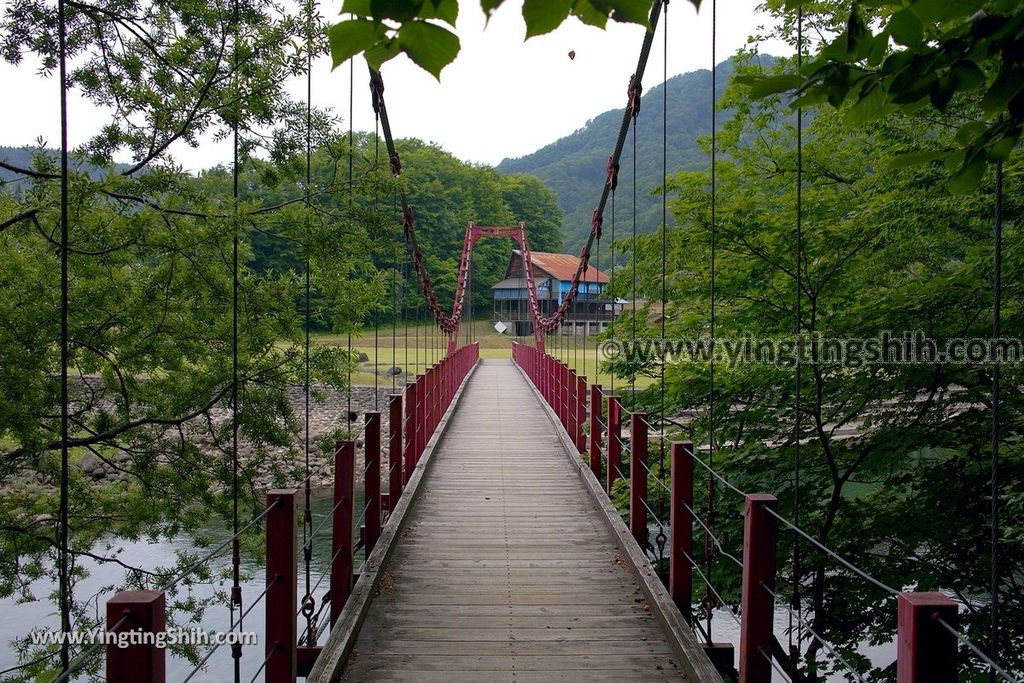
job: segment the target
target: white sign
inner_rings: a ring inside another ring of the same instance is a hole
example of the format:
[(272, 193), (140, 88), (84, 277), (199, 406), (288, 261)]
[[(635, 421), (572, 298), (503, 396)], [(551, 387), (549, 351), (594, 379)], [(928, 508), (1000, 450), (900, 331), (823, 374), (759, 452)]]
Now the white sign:
[(504, 334), (508, 328), (503, 322), (499, 321), (494, 325), (494, 328), (498, 334)]

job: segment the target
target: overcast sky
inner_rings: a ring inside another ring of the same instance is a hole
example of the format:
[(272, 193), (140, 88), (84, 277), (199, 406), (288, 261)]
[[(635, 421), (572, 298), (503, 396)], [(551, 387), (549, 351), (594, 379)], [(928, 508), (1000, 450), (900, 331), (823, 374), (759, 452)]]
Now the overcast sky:
[[(442, 72), (440, 83), (402, 55), (384, 64), (385, 95), (394, 135), (435, 141), (461, 159), (488, 164), (529, 153), (585, 125), (588, 120), (605, 111), (623, 106), (629, 76), (635, 67), (644, 29), (609, 21), (606, 31), (586, 26), (571, 18), (555, 32), (526, 41), (520, 0), (507, 0), (486, 25), (477, 0), (462, 0), (457, 28), (462, 48), (457, 60)], [(0, 144), (14, 146), (32, 144), (39, 135), (55, 147), (59, 139), (58, 91), (56, 78), (42, 78), (37, 72), (37, 63), (27, 61), (19, 68), (0, 63), (0, 81), (9, 97), (16, 93), (32, 106), (5, 108), (0, 129)], [(710, 1), (699, 14), (686, 0), (675, 0), (668, 11), (668, 75), (710, 68)], [(718, 0), (718, 62), (735, 52), (768, 19), (754, 10), (761, 0)], [(349, 66), (332, 71), (327, 58), (313, 65), (313, 105), (332, 108), (345, 119), (348, 115)], [(74, 96), (69, 100), (70, 142), (74, 147), (100, 128), (109, 114)], [(206, 143), (195, 150), (181, 144), (171, 147), (174, 158), (192, 170), (227, 162), (232, 157), (228, 143)], [(354, 127), (358, 130), (374, 130), (365, 62), (355, 61)], [(646, 91), (663, 81), (663, 25), (659, 28), (643, 84)], [(785, 45), (761, 45), (762, 53), (787, 54)], [(305, 82), (287, 84), (297, 98), (305, 95)], [(321, 13), (331, 17), (333, 10), (321, 3)]]

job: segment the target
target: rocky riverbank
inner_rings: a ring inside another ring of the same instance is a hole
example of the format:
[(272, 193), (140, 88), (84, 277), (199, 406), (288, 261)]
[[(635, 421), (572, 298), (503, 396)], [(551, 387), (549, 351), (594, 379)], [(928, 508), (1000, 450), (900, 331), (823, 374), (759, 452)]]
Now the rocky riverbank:
[[(330, 487), (333, 481), (333, 452), (321, 452), (317, 442), (323, 438), (350, 429), (357, 442), (356, 474), (360, 478), (365, 467), (362, 446), (366, 413), (373, 411), (381, 412), (382, 441), (385, 445), (389, 431), (388, 398), (392, 392), (390, 380), (383, 377), (377, 390), (370, 386), (354, 386), (350, 392), (329, 387), (316, 386), (311, 394), (309, 438), (313, 446), (310, 453), (311, 484), (315, 487)], [(256, 464), (254, 482), (257, 489), (267, 489), (279, 485), (274, 480), (274, 471), (304, 470), (302, 440), (304, 434), (300, 433), (294, 448), (273, 448)], [(128, 480), (131, 476), (124, 471), (131, 465), (131, 456), (123, 452), (106, 461), (88, 452), (78, 463), (80, 470), (97, 483), (114, 483)], [(305, 413), (303, 385), (292, 385), (287, 392), (290, 407), (301, 421)], [(196, 429), (188, 436), (213, 456), (218, 454), (218, 449), (207, 431)], [(246, 463), (259, 456), (251, 444), (239, 443), (239, 457)], [(227, 410), (219, 409), (212, 412), (213, 420), (217, 422), (227, 417)]]

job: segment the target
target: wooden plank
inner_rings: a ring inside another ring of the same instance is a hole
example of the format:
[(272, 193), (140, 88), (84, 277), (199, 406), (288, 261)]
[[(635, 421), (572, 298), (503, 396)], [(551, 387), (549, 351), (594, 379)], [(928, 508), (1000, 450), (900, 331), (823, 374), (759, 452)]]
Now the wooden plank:
[(660, 642), (648, 641), (640, 643), (617, 641), (575, 641), (570, 643), (558, 642), (528, 641), (517, 642), (509, 641), (475, 642), (471, 643), (459, 642), (375, 640), (359, 638), (354, 653), (360, 659), (368, 659), (378, 654), (428, 655), (435, 654), (456, 655), (470, 653), (485, 655), (509, 655), (517, 652), (532, 655), (556, 655), (570, 653), (581, 655), (618, 655), (623, 654), (646, 655), (671, 655), (672, 649), (663, 638)]
[(617, 537), (608, 530), (599, 508), (566, 457), (560, 439), (518, 372), (507, 362), (485, 360), (478, 366), (429, 463), (414, 501), (354, 641), (345, 671), (337, 667), (312, 680), (513, 681), (551, 679), (556, 670), (559, 681), (682, 679), (684, 670), (636, 575), (624, 561)]
[[(520, 673), (516, 667), (514, 676), (506, 669), (491, 671), (478, 670), (466, 671), (440, 671), (398, 670), (375, 669), (359, 674), (358, 680), (373, 681), (411, 681), (417, 683), (457, 683), (461, 682), (478, 683), (482, 680), (511, 681), (536, 681), (540, 683), (550, 683), (552, 675), (539, 671), (525, 671)], [(633, 681), (674, 680), (679, 677), (675, 674), (654, 670), (645, 670), (639, 669), (634, 671), (611, 670), (559, 671), (559, 681), (586, 683), (593, 681)]]
[(453, 672), (466, 671), (490, 672), (529, 671), (571, 671), (592, 670), (615, 671), (673, 671), (676, 663), (669, 657), (655, 657), (644, 655), (561, 655), (545, 656), (523, 655), (472, 655), (376, 655), (372, 658), (357, 657), (352, 671), (372, 671), (372, 669), (398, 671), (413, 666), (420, 672), (435, 671)]

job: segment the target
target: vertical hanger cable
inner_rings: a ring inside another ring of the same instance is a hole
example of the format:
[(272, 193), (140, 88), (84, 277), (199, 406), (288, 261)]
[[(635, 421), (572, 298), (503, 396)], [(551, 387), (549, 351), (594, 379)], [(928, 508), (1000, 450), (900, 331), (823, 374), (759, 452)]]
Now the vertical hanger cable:
[[(58, 0), (58, 19), (61, 145), (60, 160), (60, 216), (61, 232), (60, 263), (60, 382), (61, 404), (60, 426), (61, 442), (59, 507), (58, 522), (58, 599), (62, 633), (70, 634), (71, 590), (69, 566), (69, 392), (68, 388), (69, 344), (69, 208), (68, 149), (67, 58), (66, 13), (65, 0)], [(70, 644), (66, 638), (61, 641), (60, 653), (61, 671), (68, 671), (70, 656)]]
[[(800, 507), (801, 461), (801, 416), (802, 358), (801, 332), (802, 324), (802, 277), (803, 239), (802, 235), (803, 133), (802, 108), (798, 107), (796, 113), (796, 217), (795, 292), (795, 347), (797, 352), (795, 362), (794, 418), (793, 505), (794, 523), (798, 528), (801, 524)], [(794, 534), (792, 556), (792, 588), (789, 615), (789, 638), (790, 656), (794, 667), (799, 665), (802, 635), (802, 614), (800, 585), (801, 581), (800, 539), (798, 534)], [(803, 12), (802, 5), (797, 6), (797, 70), (802, 67), (803, 53)], [(793, 639), (794, 631), (797, 635), (795, 645)], [(794, 611), (798, 617), (794, 625)]]
[[(716, 213), (717, 203), (717, 65), (716, 61), (717, 21), (716, 1), (712, 0), (711, 7), (711, 100), (710, 104), (711, 122), (710, 195), (710, 262), (709, 285), (710, 290), (709, 349), (708, 449), (707, 506), (705, 522), (707, 529), (713, 532), (715, 520), (714, 515), (715, 480), (712, 474), (715, 452), (715, 345), (716, 323), (716, 279), (717, 219)], [(713, 598), (711, 588), (714, 554), (710, 532), (705, 534), (704, 552), (705, 560), (705, 571), (708, 583), (704, 597), (706, 612), (706, 623), (705, 634), (708, 644), (712, 644)]]

